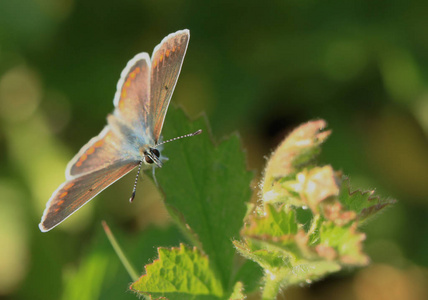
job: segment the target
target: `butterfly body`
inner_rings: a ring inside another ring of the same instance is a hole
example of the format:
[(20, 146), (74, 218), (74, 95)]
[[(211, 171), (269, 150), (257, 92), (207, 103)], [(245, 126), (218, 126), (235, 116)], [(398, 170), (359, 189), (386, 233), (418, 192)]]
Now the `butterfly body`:
[(187, 48), (190, 35), (189, 30), (181, 30), (167, 36), (162, 41), (154, 50), (151, 59), (148, 53), (140, 53), (130, 60), (121, 75), (114, 98), (115, 111), (107, 117), (107, 124), (99, 134), (84, 145), (67, 166), (65, 174), (67, 179), (52, 195), (47, 204), (39, 226), (41, 231), (46, 232), (58, 225), (103, 190), (139, 165), (146, 168), (155, 165), (161, 168), (163, 158), (160, 153), (162, 147), (159, 143), (161, 131), (169, 103), (178, 78)]

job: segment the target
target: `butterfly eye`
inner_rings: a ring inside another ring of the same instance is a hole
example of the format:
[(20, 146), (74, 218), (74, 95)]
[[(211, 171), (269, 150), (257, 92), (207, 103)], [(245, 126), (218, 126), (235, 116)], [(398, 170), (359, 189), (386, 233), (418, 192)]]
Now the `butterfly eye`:
[(151, 164), (153, 164), (154, 163), (152, 159), (148, 156), (145, 156), (144, 158), (146, 162), (146, 163)]
[(151, 152), (157, 156), (159, 159), (160, 153), (157, 149), (156, 149), (151, 149)]

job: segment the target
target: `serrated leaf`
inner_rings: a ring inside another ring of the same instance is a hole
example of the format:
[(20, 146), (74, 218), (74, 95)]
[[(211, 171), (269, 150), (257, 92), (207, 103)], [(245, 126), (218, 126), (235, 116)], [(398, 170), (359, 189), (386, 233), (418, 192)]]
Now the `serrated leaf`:
[(204, 251), (209, 257), (212, 264), (218, 272), (224, 288), (228, 290), (232, 288), (230, 279), (235, 251), (231, 241), (239, 237), (239, 232), (243, 224), (243, 219), (247, 211), (246, 203), (251, 197), (250, 184), (253, 174), (246, 170), (246, 160), (238, 136), (234, 135), (217, 145), (212, 142), (206, 121), (202, 118), (190, 123), (182, 111), (170, 106), (165, 124), (164, 133), (166, 139), (202, 129), (204, 133), (190, 139), (167, 144), (163, 152), (170, 159), (156, 175), (159, 183), (165, 194), (165, 204), (180, 212), (185, 223), (183, 228), (190, 227), (192, 231), (191, 235), (196, 236), (202, 246)]
[(289, 276), (287, 278), (287, 283), (291, 285), (294, 284), (310, 283), (315, 280), (317, 280), (329, 274), (339, 271), (341, 267), (339, 263), (332, 261), (318, 260), (310, 261), (304, 260), (295, 264), (291, 270), (286, 270), (289, 272)]
[[(95, 227), (99, 229), (93, 240), (86, 246), (85, 254), (76, 266), (71, 266), (65, 269), (64, 277), (65, 276), (62, 296), (55, 298), (64, 300), (69, 299), (90, 300), (94, 299), (113, 300), (119, 299), (123, 300), (128, 299), (135, 299), (135, 295), (131, 293), (123, 293), (129, 285), (130, 279), (129, 275), (114, 252), (111, 245), (105, 235), (100, 226)], [(170, 227), (168, 228), (149, 228), (139, 235), (138, 240), (132, 235), (126, 234), (117, 229), (113, 228), (115, 235), (130, 261), (139, 266), (146, 262), (157, 253), (153, 246), (154, 244), (167, 245), (173, 243), (178, 244), (178, 238), (180, 235), (176, 228)]]
[(168, 299), (221, 299), (223, 295), (223, 290), (222, 285), (210, 267), (208, 258), (195, 248), (190, 249), (181, 244), (179, 248), (158, 248), (158, 259), (151, 264), (146, 266), (146, 274), (141, 277), (131, 285), (131, 289), (141, 294), (148, 295), (152, 298), (166, 297)]
[(248, 219), (248, 224), (243, 230), (243, 235), (248, 236), (255, 236), (257, 235), (275, 237), (283, 237), (287, 235), (293, 235), (297, 233), (298, 229), (298, 225), (296, 222), (296, 218), (295, 211), (288, 209), (284, 206), (278, 209), (276, 209), (273, 205), (267, 204), (265, 207), (265, 214), (260, 216), (256, 214), (250, 215)]
[(294, 131), (283, 141), (268, 161), (264, 176), (262, 193), (263, 204), (255, 209), (252, 215), (247, 215), (247, 225), (242, 231), (245, 240), (234, 242), (237, 251), (245, 257), (259, 264), (265, 270), (262, 299), (273, 299), (281, 287), (293, 284), (307, 283), (339, 270), (344, 266), (368, 264), (368, 258), (362, 251), (362, 243), (366, 235), (357, 231), (357, 221), (369, 216), (391, 202), (370, 198), (371, 193), (348, 193), (348, 182), (342, 183), (342, 173), (333, 170), (330, 165), (320, 167), (314, 166), (314, 157), (320, 152), (320, 144), (330, 135), (329, 131), (322, 132), (326, 122), (322, 121), (306, 123)]
[(332, 261), (323, 260), (319, 258), (313, 260), (305, 259), (301, 256), (298, 258), (290, 256), (290, 252), (281, 250), (280, 248), (275, 249), (259, 249), (267, 244), (258, 243), (254, 243), (251, 239), (247, 239), (245, 243), (236, 241), (234, 243), (240, 253), (244, 256), (258, 263), (265, 271), (265, 281), (280, 281), (279, 283), (288, 285), (306, 283), (310, 281), (319, 279), (327, 274), (338, 271), (341, 267), (339, 263)]
[(365, 221), (377, 213), (384, 208), (397, 202), (393, 199), (384, 199), (377, 195), (374, 195), (375, 191), (373, 190), (363, 191), (357, 190), (351, 191), (350, 182), (348, 177), (344, 177), (341, 188), (339, 199), (340, 203), (342, 203), (347, 210), (354, 211), (357, 215), (358, 221), (361, 223)]
[(242, 234), (245, 238), (245, 244), (235, 244), (240, 252), (245, 256), (257, 262), (265, 268), (269, 269), (282, 267), (285, 265), (291, 266), (297, 260), (303, 258), (303, 252), (307, 251), (306, 246), (307, 237), (303, 242), (304, 244), (302, 248), (301, 236), (305, 234), (296, 221), (296, 211), (284, 205), (277, 208), (274, 205), (265, 203), (264, 208), (264, 214), (254, 214), (250, 216), (247, 224), (242, 231)]
[(324, 142), (329, 135), (331, 131), (322, 131), (326, 126), (326, 122), (322, 120), (309, 122), (300, 126), (287, 136), (287, 137), (277, 148), (269, 159), (264, 173), (263, 186), (263, 193), (268, 192), (271, 188), (273, 181), (277, 178), (282, 178), (294, 173), (309, 163), (320, 152), (320, 144)]
[[(265, 270), (265, 288), (279, 288), (279, 283), (288, 285), (307, 282), (318, 279), (329, 273), (339, 271), (343, 265), (364, 265), (368, 263), (368, 258), (362, 251), (362, 242), (365, 238), (365, 235), (356, 231), (356, 223), (351, 223), (346, 226), (340, 226), (331, 221), (325, 219), (319, 215), (315, 215), (307, 233), (297, 225), (294, 210), (285, 206), (275, 209), (274, 205), (264, 203), (265, 214), (259, 215), (254, 215), (249, 218), (249, 224), (243, 231), (245, 238), (244, 242), (234, 242), (236, 248), (243, 256), (256, 262)], [(290, 226), (293, 221), (294, 225)]]
[(361, 233), (356, 230), (356, 222), (346, 226), (339, 226), (331, 221), (320, 223), (319, 234), (319, 242), (315, 247), (316, 250), (319, 256), (329, 260), (336, 260), (342, 264), (351, 265), (366, 265), (369, 261), (367, 256), (362, 251), (362, 243), (365, 239), (365, 234)]
[(264, 269), (271, 269), (280, 267), (285, 264), (288, 259), (287, 257), (283, 257), (281, 251), (278, 251), (262, 249), (260, 246), (264, 246), (264, 245), (253, 243), (251, 239), (246, 239), (245, 242), (239, 241), (235, 241), (233, 242), (238, 252), (245, 257), (257, 263)]

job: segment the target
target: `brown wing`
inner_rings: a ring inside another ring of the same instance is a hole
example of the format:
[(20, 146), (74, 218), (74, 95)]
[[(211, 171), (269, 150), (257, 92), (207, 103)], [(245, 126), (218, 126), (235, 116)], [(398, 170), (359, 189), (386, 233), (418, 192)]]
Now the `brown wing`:
[(132, 152), (125, 140), (127, 136), (117, 131), (121, 130), (114, 128), (121, 126), (114, 120), (118, 120), (115, 116), (111, 115), (107, 118), (113, 126), (108, 125), (103, 129), (99, 135), (91, 139), (88, 143), (83, 146), (80, 150), (68, 164), (66, 170), (66, 179), (69, 180), (81, 175), (88, 174), (101, 169), (106, 168), (112, 165), (122, 165), (124, 161), (134, 160), (138, 162), (140, 159), (138, 156), (138, 149)]
[(87, 174), (75, 178), (67, 181), (60, 186), (52, 195), (47, 204), (39, 226), (40, 230), (43, 232), (49, 231), (67, 218), (103, 190), (116, 181), (128, 173), (138, 165), (139, 162), (131, 161), (129, 162), (123, 162), (119, 165), (112, 165), (106, 168)]
[(187, 48), (190, 36), (189, 30), (182, 30), (169, 35), (163, 39), (161, 43), (155, 47), (152, 57), (151, 67), (150, 88), (150, 107), (149, 126), (153, 131), (153, 135), (156, 143), (157, 143), (162, 129), (167, 109), (179, 75)]
[(149, 113), (149, 98), (150, 88), (149, 84), (150, 76), (150, 58), (148, 53), (139, 53), (127, 63), (127, 65), (121, 74), (121, 77), (117, 85), (117, 90), (114, 99), (115, 111), (115, 115), (118, 116), (137, 132), (138, 135), (146, 134), (147, 128), (147, 117)]

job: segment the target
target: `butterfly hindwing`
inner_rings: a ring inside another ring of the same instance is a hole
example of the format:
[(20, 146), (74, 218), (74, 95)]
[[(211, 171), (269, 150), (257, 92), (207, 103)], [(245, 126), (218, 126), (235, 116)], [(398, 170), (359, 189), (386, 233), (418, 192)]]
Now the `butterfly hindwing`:
[(156, 46), (152, 55), (150, 85), (150, 112), (148, 124), (152, 131), (156, 143), (157, 143), (161, 132), (167, 109), (179, 75), (187, 48), (190, 36), (189, 30), (182, 30), (175, 33), (171, 34), (164, 38), (162, 42), (157, 46)]
[(67, 181), (60, 186), (52, 195), (46, 206), (39, 228), (43, 232), (48, 231), (63, 221), (103, 190), (116, 181), (128, 173), (137, 166), (139, 162), (131, 161), (124, 161), (119, 164), (114, 164), (107, 167), (88, 174), (83, 175)]
[(69, 163), (66, 169), (66, 178), (67, 180), (105, 168), (113, 164), (120, 164), (121, 161), (129, 159), (131, 157), (125, 157), (121, 149), (124, 149), (125, 142), (121, 136), (120, 136), (108, 125), (103, 129), (99, 135), (93, 138), (85, 145), (81, 149)]

